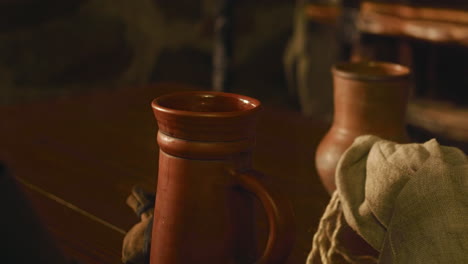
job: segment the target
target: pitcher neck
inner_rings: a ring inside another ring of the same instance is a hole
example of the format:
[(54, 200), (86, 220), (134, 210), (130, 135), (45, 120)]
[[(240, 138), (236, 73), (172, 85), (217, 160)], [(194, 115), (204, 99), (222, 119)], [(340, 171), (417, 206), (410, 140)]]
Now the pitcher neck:
[(354, 130), (363, 133), (388, 134), (400, 133), (405, 130), (408, 91), (401, 89), (398, 91), (396, 90), (382, 91), (376, 94), (375, 91), (356, 90), (349, 87), (339, 87), (335, 90), (334, 101), (334, 115), (333, 126), (349, 130)]

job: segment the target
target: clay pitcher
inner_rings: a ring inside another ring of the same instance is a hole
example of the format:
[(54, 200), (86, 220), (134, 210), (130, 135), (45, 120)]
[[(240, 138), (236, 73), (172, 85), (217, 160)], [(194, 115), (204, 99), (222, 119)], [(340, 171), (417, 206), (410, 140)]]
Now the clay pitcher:
[(330, 194), (336, 189), (335, 182), (335, 169), (341, 156), (352, 143), (356, 137), (366, 134), (372, 134), (390, 140), (402, 143), (407, 142), (408, 138), (405, 128), (405, 116), (410, 88), (409, 81), (410, 70), (406, 67), (401, 65), (383, 62), (347, 62), (337, 64), (332, 68), (334, 87), (334, 116), (332, 126), (319, 145), (316, 154), (316, 165), (321, 181)]
[[(159, 97), (151, 103), (159, 128), (157, 138), (160, 149), (159, 160), (159, 169), (154, 217), (150, 258), (152, 264), (175, 264), (198, 263), (210, 264), (231, 263), (285, 263), (292, 246), (294, 234), (293, 214), (289, 203), (285, 200), (267, 177), (251, 169), (251, 154), (255, 138), (255, 127), (260, 105), (260, 101), (244, 96), (226, 93), (205, 91), (175, 93)], [(253, 230), (252, 204), (249, 193), (258, 198), (263, 205), (269, 220), (269, 237), (263, 254), (256, 260), (252, 251), (256, 243)]]

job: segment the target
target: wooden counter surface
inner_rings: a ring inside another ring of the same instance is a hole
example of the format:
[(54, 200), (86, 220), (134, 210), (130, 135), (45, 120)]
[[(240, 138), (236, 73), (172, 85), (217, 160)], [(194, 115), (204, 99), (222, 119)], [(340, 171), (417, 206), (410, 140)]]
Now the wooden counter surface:
[[(58, 98), (38, 102), (0, 107), (0, 159), (20, 181), (45, 224), (63, 250), (69, 255), (83, 263), (120, 263), (121, 246), (124, 233), (139, 220), (124, 202), (134, 184), (140, 184), (154, 190), (157, 176), (157, 163), (156, 122), (151, 111), (150, 103), (153, 98), (168, 92), (198, 89), (191, 86), (173, 83), (163, 83), (150, 86), (98, 91), (66, 98)], [(294, 251), (287, 263), (304, 263), (310, 249), (312, 237), (329, 197), (321, 185), (315, 171), (314, 154), (317, 144), (327, 129), (326, 125), (289, 110), (265, 107), (258, 125), (257, 145), (254, 151), (254, 167), (275, 179), (292, 202), (295, 210), (298, 235)]]

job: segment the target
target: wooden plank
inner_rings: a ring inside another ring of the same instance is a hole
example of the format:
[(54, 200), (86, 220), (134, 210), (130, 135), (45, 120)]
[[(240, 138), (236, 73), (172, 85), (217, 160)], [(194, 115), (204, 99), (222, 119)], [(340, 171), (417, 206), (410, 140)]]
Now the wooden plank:
[(312, 21), (329, 25), (336, 25), (338, 22), (342, 12), (341, 6), (333, 4), (308, 3), (307, 3), (304, 9), (307, 18)]
[(413, 125), (424, 129), (432, 133), (445, 138), (466, 143), (468, 142), (468, 107), (456, 106), (448, 102), (418, 99), (420, 100), (413, 100), (408, 107), (408, 122)]
[(468, 24), (468, 10), (443, 8), (438, 7), (410, 5), (410, 4), (387, 3), (381, 2), (375, 2), (363, 1), (360, 10), (365, 13), (370, 12), (374, 12), (382, 14), (390, 15), (408, 19), (428, 20), (444, 22), (462, 23)]
[(399, 36), (403, 36), (439, 43), (451, 43), (461, 45), (468, 45), (468, 11), (462, 10), (455, 10), (420, 7), (416, 7), (394, 4), (383, 4), (364, 2), (361, 7), (360, 14), (357, 23), (358, 29), (366, 33)]

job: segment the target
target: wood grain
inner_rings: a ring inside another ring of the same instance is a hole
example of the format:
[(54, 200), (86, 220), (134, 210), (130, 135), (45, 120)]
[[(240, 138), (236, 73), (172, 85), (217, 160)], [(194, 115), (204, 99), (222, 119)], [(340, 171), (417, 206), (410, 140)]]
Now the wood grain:
[(367, 33), (397, 36), (403, 36), (438, 43), (450, 43), (467, 46), (468, 44), (468, 11), (464, 10), (446, 9), (404, 5), (400, 4), (385, 4), (379, 3), (365, 2), (361, 5), (359, 17), (357, 23), (359, 30)]

